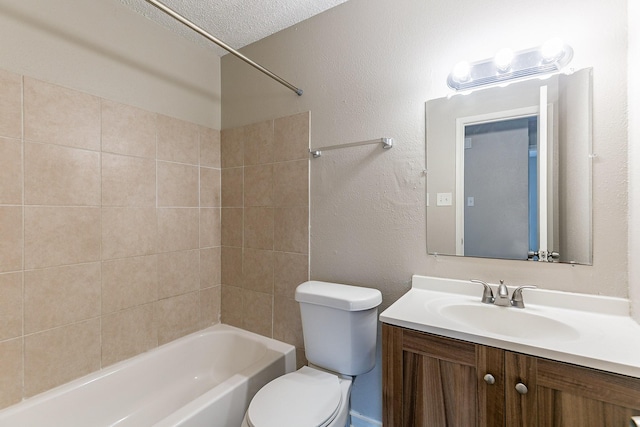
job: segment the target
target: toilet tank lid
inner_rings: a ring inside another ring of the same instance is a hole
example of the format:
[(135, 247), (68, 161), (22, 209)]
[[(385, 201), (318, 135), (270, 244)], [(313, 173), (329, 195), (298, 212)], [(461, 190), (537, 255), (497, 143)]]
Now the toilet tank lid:
[(325, 282), (317, 281), (309, 281), (301, 284), (296, 288), (295, 296), (295, 300), (299, 302), (325, 306), (347, 311), (361, 311), (377, 307), (382, 301), (382, 296), (379, 290), (370, 288)]

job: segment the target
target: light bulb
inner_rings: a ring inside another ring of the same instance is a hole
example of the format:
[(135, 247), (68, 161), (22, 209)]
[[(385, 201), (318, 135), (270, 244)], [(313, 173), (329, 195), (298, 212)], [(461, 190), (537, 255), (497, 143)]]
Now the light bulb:
[(463, 61), (456, 64), (453, 69), (452, 74), (454, 80), (458, 82), (466, 82), (470, 77), (470, 65), (467, 61)]
[(494, 62), (497, 68), (500, 72), (504, 72), (508, 71), (511, 66), (514, 54), (512, 50), (507, 48), (503, 48), (497, 52), (494, 58)]
[(540, 52), (545, 62), (551, 62), (559, 58), (563, 54), (564, 50), (564, 43), (560, 38), (555, 38), (547, 41), (540, 47)]

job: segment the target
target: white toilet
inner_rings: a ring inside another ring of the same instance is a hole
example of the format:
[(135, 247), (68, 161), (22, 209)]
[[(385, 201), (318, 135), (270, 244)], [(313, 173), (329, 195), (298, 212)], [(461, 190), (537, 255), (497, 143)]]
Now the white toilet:
[(309, 365), (273, 380), (257, 392), (251, 402), (243, 420), (242, 427), (345, 427), (349, 411), (349, 398), (353, 377), (370, 371), (375, 365), (377, 309), (382, 300), (380, 291), (368, 288), (314, 281), (310, 281), (297, 286), (295, 300), (300, 303), (305, 350)]

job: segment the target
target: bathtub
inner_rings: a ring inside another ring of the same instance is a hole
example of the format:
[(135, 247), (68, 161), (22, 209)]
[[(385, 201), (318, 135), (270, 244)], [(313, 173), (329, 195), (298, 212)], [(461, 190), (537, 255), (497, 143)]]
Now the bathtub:
[(295, 350), (293, 346), (229, 326), (220, 324), (184, 337), (137, 356), (68, 383), (0, 411), (0, 426), (15, 427), (61, 426), (68, 427), (130, 426), (141, 427), (149, 426), (166, 427), (173, 426), (196, 427), (239, 427), (251, 399), (260, 388), (274, 378), (295, 370)]

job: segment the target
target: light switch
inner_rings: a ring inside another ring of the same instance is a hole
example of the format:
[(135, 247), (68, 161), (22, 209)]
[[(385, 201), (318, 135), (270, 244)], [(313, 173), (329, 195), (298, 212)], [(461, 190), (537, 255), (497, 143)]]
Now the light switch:
[(469, 207), (473, 207), (474, 205), (474, 197), (470, 196), (471, 197), (467, 197), (467, 206)]
[(452, 204), (452, 193), (437, 193), (437, 206), (451, 206)]

